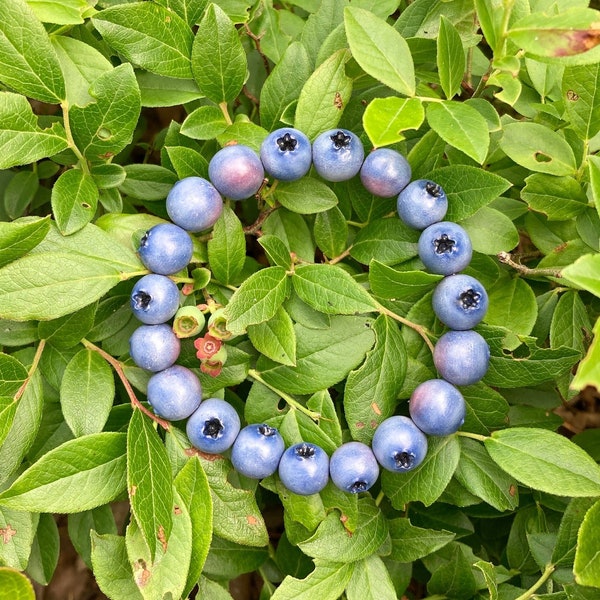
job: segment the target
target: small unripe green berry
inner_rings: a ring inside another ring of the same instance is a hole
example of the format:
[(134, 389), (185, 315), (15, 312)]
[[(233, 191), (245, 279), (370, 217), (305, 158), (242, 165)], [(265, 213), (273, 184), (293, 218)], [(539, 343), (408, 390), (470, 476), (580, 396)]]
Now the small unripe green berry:
[(184, 306), (179, 309), (175, 315), (173, 325), (173, 330), (178, 338), (186, 338), (198, 335), (201, 332), (205, 325), (206, 320), (204, 315), (197, 306)]

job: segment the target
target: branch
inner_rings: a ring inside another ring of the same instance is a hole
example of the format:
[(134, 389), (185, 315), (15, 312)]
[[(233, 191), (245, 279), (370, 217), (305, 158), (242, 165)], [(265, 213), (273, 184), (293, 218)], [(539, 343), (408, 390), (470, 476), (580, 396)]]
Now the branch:
[(559, 278), (563, 277), (561, 269), (549, 268), (530, 268), (514, 261), (511, 254), (506, 252), (500, 252), (497, 256), (498, 260), (502, 263), (510, 266), (523, 275), (528, 276), (543, 276)]

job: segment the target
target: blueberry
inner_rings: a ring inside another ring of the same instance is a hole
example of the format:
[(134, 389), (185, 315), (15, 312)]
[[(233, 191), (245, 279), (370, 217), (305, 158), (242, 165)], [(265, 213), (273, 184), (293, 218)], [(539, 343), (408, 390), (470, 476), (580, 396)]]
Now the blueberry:
[(448, 275), (461, 271), (469, 265), (472, 255), (472, 247), (470, 239), (466, 231), (456, 223), (445, 221), (430, 225), (421, 233), (418, 243), (418, 254), (424, 264), (432, 273)]
[(466, 331), (450, 331), (441, 336), (434, 347), (433, 359), (435, 366), (442, 378), (455, 385), (468, 385), (473, 384), (481, 380), (487, 371), (489, 362), (490, 352), (488, 344), (480, 334), (472, 330)]
[(242, 200), (254, 195), (262, 187), (264, 176), (264, 169), (260, 158), (250, 147), (239, 144), (226, 146), (217, 152), (209, 162), (208, 171), (210, 181), (221, 194), (233, 200)]
[(141, 368), (154, 372), (161, 371), (169, 367), (177, 360), (180, 350), (180, 342), (170, 326), (165, 324), (160, 324), (156, 325), (143, 325), (137, 328), (130, 337), (129, 344), (131, 357), (135, 364)]
[(379, 465), (370, 447), (358, 441), (354, 441), (343, 444), (335, 450), (330, 459), (330, 475), (333, 482), (336, 486), (346, 492), (357, 493), (366, 491), (372, 487), (379, 475)]
[(282, 128), (274, 131), (263, 141), (260, 150), (260, 157), (265, 169), (272, 177), (284, 181), (290, 181), (300, 179), (309, 171), (312, 160), (311, 144), (307, 136), (295, 128)]
[(443, 189), (436, 183), (430, 180), (425, 180), (421, 179), (409, 183), (400, 193), (397, 200), (397, 212), (402, 221), (410, 227), (421, 230), (433, 224), (442, 220), (446, 214), (448, 207), (448, 199)]
[(156, 415), (168, 420), (175, 421), (185, 419), (197, 410), (200, 405), (202, 397), (202, 391), (201, 384), (197, 376), (189, 369), (180, 365), (174, 365), (153, 375), (148, 381), (147, 398)]
[(398, 195), (410, 181), (411, 175), (411, 168), (406, 158), (396, 151), (388, 148), (379, 148), (369, 153), (366, 157), (360, 171), (360, 176), (363, 186), (371, 193), (380, 197), (389, 198)]
[(414, 423), (410, 418), (403, 416), (393, 416), (384, 420), (377, 428), (373, 437), (372, 444), (373, 453), (381, 466), (392, 472), (405, 472), (416, 468), (425, 458), (428, 446), (426, 436)]
[(170, 191), (166, 199), (166, 210), (171, 220), (177, 225), (190, 232), (199, 232), (212, 227), (221, 215), (223, 208), (223, 202), (221, 196), (215, 187), (204, 178), (192, 176), (178, 181)]
[(130, 303), (133, 314), (142, 322), (146, 324), (163, 324), (175, 315), (179, 306), (179, 291), (177, 286), (172, 280), (165, 276), (156, 274), (148, 274), (140, 279), (134, 286), (130, 298)]
[(344, 129), (335, 129), (320, 134), (313, 143), (312, 153), (313, 163), (316, 171), (323, 179), (334, 182), (347, 180), (359, 173), (364, 157), (364, 150), (361, 140), (353, 133)]
[(325, 451), (315, 444), (302, 442), (289, 447), (283, 454), (279, 464), (279, 476), (284, 486), (290, 491), (296, 494), (305, 496), (318, 493), (327, 485), (329, 478), (329, 458)]
[(143, 264), (152, 272), (163, 275), (171, 275), (185, 268), (191, 260), (193, 252), (193, 243), (188, 233), (180, 227), (171, 223), (161, 223), (148, 230), (141, 239), (138, 251)]
[(442, 436), (449, 435), (457, 431), (463, 424), (466, 411), (465, 401), (460, 391), (453, 385), (442, 379), (431, 379), (422, 383), (414, 390), (409, 403), (409, 410), (412, 420), (420, 430), (429, 435)]
[(244, 476), (255, 479), (260, 479), (270, 476), (277, 470), (281, 456), (285, 448), (284, 442), (277, 429), (264, 424), (252, 424), (243, 428), (239, 433), (232, 447), (231, 460), (235, 469)]
[(186, 429), (188, 437), (193, 446), (203, 452), (211, 454), (219, 454), (224, 452), (232, 446), (240, 430), (240, 419), (234, 408), (226, 401), (216, 398), (210, 398), (203, 401), (197, 410), (192, 414), (187, 422)]
[(434, 312), (443, 323), (453, 330), (466, 330), (475, 327), (485, 316), (488, 306), (488, 295), (483, 285), (476, 278), (463, 274), (447, 276), (436, 286), (432, 300)]

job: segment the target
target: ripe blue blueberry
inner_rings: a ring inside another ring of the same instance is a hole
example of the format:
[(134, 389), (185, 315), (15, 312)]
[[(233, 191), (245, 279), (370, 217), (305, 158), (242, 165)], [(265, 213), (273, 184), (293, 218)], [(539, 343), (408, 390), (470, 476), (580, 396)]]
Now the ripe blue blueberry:
[(384, 420), (377, 428), (373, 437), (372, 444), (373, 453), (382, 467), (393, 472), (405, 472), (416, 468), (425, 458), (428, 446), (426, 436), (414, 423), (410, 418), (403, 416), (393, 416)]
[(281, 456), (285, 449), (284, 442), (277, 429), (264, 424), (252, 424), (243, 428), (239, 433), (232, 447), (231, 460), (234, 467), (240, 474), (255, 479), (260, 479), (270, 476), (277, 470)]
[(300, 179), (309, 171), (312, 160), (312, 153), (310, 141), (306, 135), (296, 129), (287, 127), (275, 130), (263, 142), (260, 149), (260, 157), (265, 169), (272, 177), (284, 181), (290, 181)]
[(433, 224), (442, 220), (446, 214), (448, 206), (448, 202), (447, 197), (443, 189), (436, 183), (430, 180), (420, 180), (411, 181), (400, 193), (397, 200), (397, 212), (402, 221), (410, 227), (421, 230)]
[(364, 157), (364, 148), (359, 138), (353, 133), (344, 129), (335, 129), (320, 134), (313, 142), (312, 154), (313, 164), (317, 172), (323, 179), (334, 182), (348, 180), (358, 173), (362, 165)]
[(419, 429), (428, 435), (442, 436), (449, 435), (457, 431), (463, 424), (466, 411), (465, 401), (460, 391), (447, 381), (440, 379), (432, 379), (424, 382), (416, 388), (410, 398), (409, 407), (410, 416)]
[(325, 451), (315, 444), (302, 442), (289, 447), (283, 454), (279, 464), (279, 476), (284, 486), (291, 492), (305, 496), (318, 493), (327, 485), (329, 478), (329, 458)]
[(411, 168), (406, 158), (396, 151), (388, 148), (379, 148), (369, 153), (366, 157), (362, 165), (360, 172), (360, 176), (363, 186), (371, 193), (380, 197), (389, 198), (398, 195), (406, 186), (410, 182), (411, 174)]
[(240, 419), (235, 409), (226, 401), (216, 398), (210, 398), (203, 401), (198, 408), (190, 417), (187, 422), (186, 431), (192, 445), (200, 451), (211, 454), (219, 454), (224, 452), (232, 446), (240, 430)]
[(441, 377), (455, 385), (471, 385), (481, 380), (487, 371), (489, 363), (490, 352), (488, 344), (480, 334), (472, 330), (466, 331), (450, 331), (441, 336), (434, 347), (433, 358), (435, 366)]
[(223, 148), (216, 153), (209, 162), (208, 171), (210, 181), (221, 194), (233, 200), (242, 200), (254, 195), (262, 187), (264, 176), (264, 169), (260, 158), (250, 147), (240, 144), (235, 144)]
[(448, 275), (461, 271), (469, 265), (472, 255), (472, 247), (470, 239), (466, 231), (456, 223), (445, 221), (430, 225), (420, 235), (418, 243), (418, 254), (424, 264), (432, 273)]
[(221, 215), (223, 208), (222, 197), (214, 186), (204, 178), (191, 176), (177, 182), (170, 191), (166, 199), (166, 210), (173, 223), (190, 232), (199, 232), (212, 227)]
[(172, 223), (161, 223), (152, 227), (142, 236), (138, 250), (140, 258), (145, 266), (152, 272), (163, 275), (171, 275), (185, 268), (191, 260), (193, 252), (193, 243), (188, 233), (180, 227)]
[(171, 366), (177, 360), (180, 350), (180, 342), (170, 326), (166, 324), (159, 324), (157, 325), (143, 325), (137, 328), (130, 337), (129, 343), (130, 351), (130, 355), (135, 364), (141, 368), (154, 372), (161, 371)]
[(143, 277), (134, 285), (130, 299), (130, 303), (133, 314), (142, 322), (146, 324), (163, 324), (175, 315), (179, 306), (179, 291), (177, 286), (172, 280), (165, 276), (156, 274), (148, 274)]
[(463, 274), (456, 274), (444, 278), (436, 287), (432, 299), (432, 303), (434, 311), (440, 320), (451, 329), (458, 330), (472, 329), (482, 320), (486, 313), (488, 306), (488, 295), (483, 285), (476, 278)]
[(202, 397), (202, 389), (200, 381), (193, 371), (180, 365), (174, 365), (155, 374), (149, 379), (147, 389), (147, 399), (156, 415), (171, 421), (184, 420), (197, 410), (200, 405)]
[(362, 442), (353, 441), (341, 445), (335, 450), (330, 459), (330, 475), (334, 485), (346, 492), (357, 493), (366, 491), (372, 487), (379, 475), (379, 465), (371, 448)]

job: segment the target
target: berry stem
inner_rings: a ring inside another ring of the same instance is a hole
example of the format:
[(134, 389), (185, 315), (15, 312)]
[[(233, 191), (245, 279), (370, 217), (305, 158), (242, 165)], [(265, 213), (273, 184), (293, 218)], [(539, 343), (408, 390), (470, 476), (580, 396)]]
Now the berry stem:
[(90, 175), (90, 171), (88, 163), (85, 157), (76, 144), (72, 132), (70, 123), (69, 112), (70, 105), (66, 99), (60, 104), (63, 112), (63, 123), (69, 147), (73, 152), (77, 158), (82, 171), (87, 175)]
[(248, 376), (260, 383), (284, 399), (291, 408), (296, 409), (303, 413), (316, 422), (318, 422), (321, 417), (320, 413), (312, 411), (304, 406), (291, 396), (284, 392), (276, 388), (265, 381), (260, 374), (260, 373), (253, 369), (248, 370)]
[(82, 344), (89, 349), (99, 353), (113, 368), (119, 377), (125, 388), (131, 403), (134, 408), (140, 410), (164, 429), (170, 432), (170, 426), (169, 422), (157, 417), (153, 412), (148, 409), (138, 400), (132, 387), (124, 372), (122, 363), (113, 357), (102, 349), (86, 339), (82, 339)]
[(46, 343), (46, 339), (41, 339), (37, 349), (31, 365), (26, 378), (15, 394), (13, 398), (13, 402), (18, 402), (21, 398), (26, 390), (29, 383), (34, 374), (37, 369)]
[(232, 125), (234, 123), (233, 122), (229, 114), (227, 103), (226, 101), (219, 103), (219, 107), (228, 125)]
[(396, 314), (382, 305), (375, 301), (378, 312), (387, 316), (412, 329), (418, 333), (423, 339), (432, 353), (434, 350), (434, 346), (430, 339), (433, 334), (426, 328)]
[(483, 442), (489, 438), (489, 436), (486, 436), (469, 432), (461, 431), (457, 431), (457, 435), (477, 440)]
[(496, 256), (501, 263), (509, 265), (520, 273), (526, 276), (543, 276), (561, 278), (562, 274), (561, 269), (549, 268), (529, 268), (513, 260), (511, 254), (507, 252), (501, 252)]
[(514, 600), (527, 600), (532, 597), (537, 590), (548, 580), (556, 568), (554, 564), (550, 563), (545, 568), (539, 579), (525, 592), (521, 595)]

